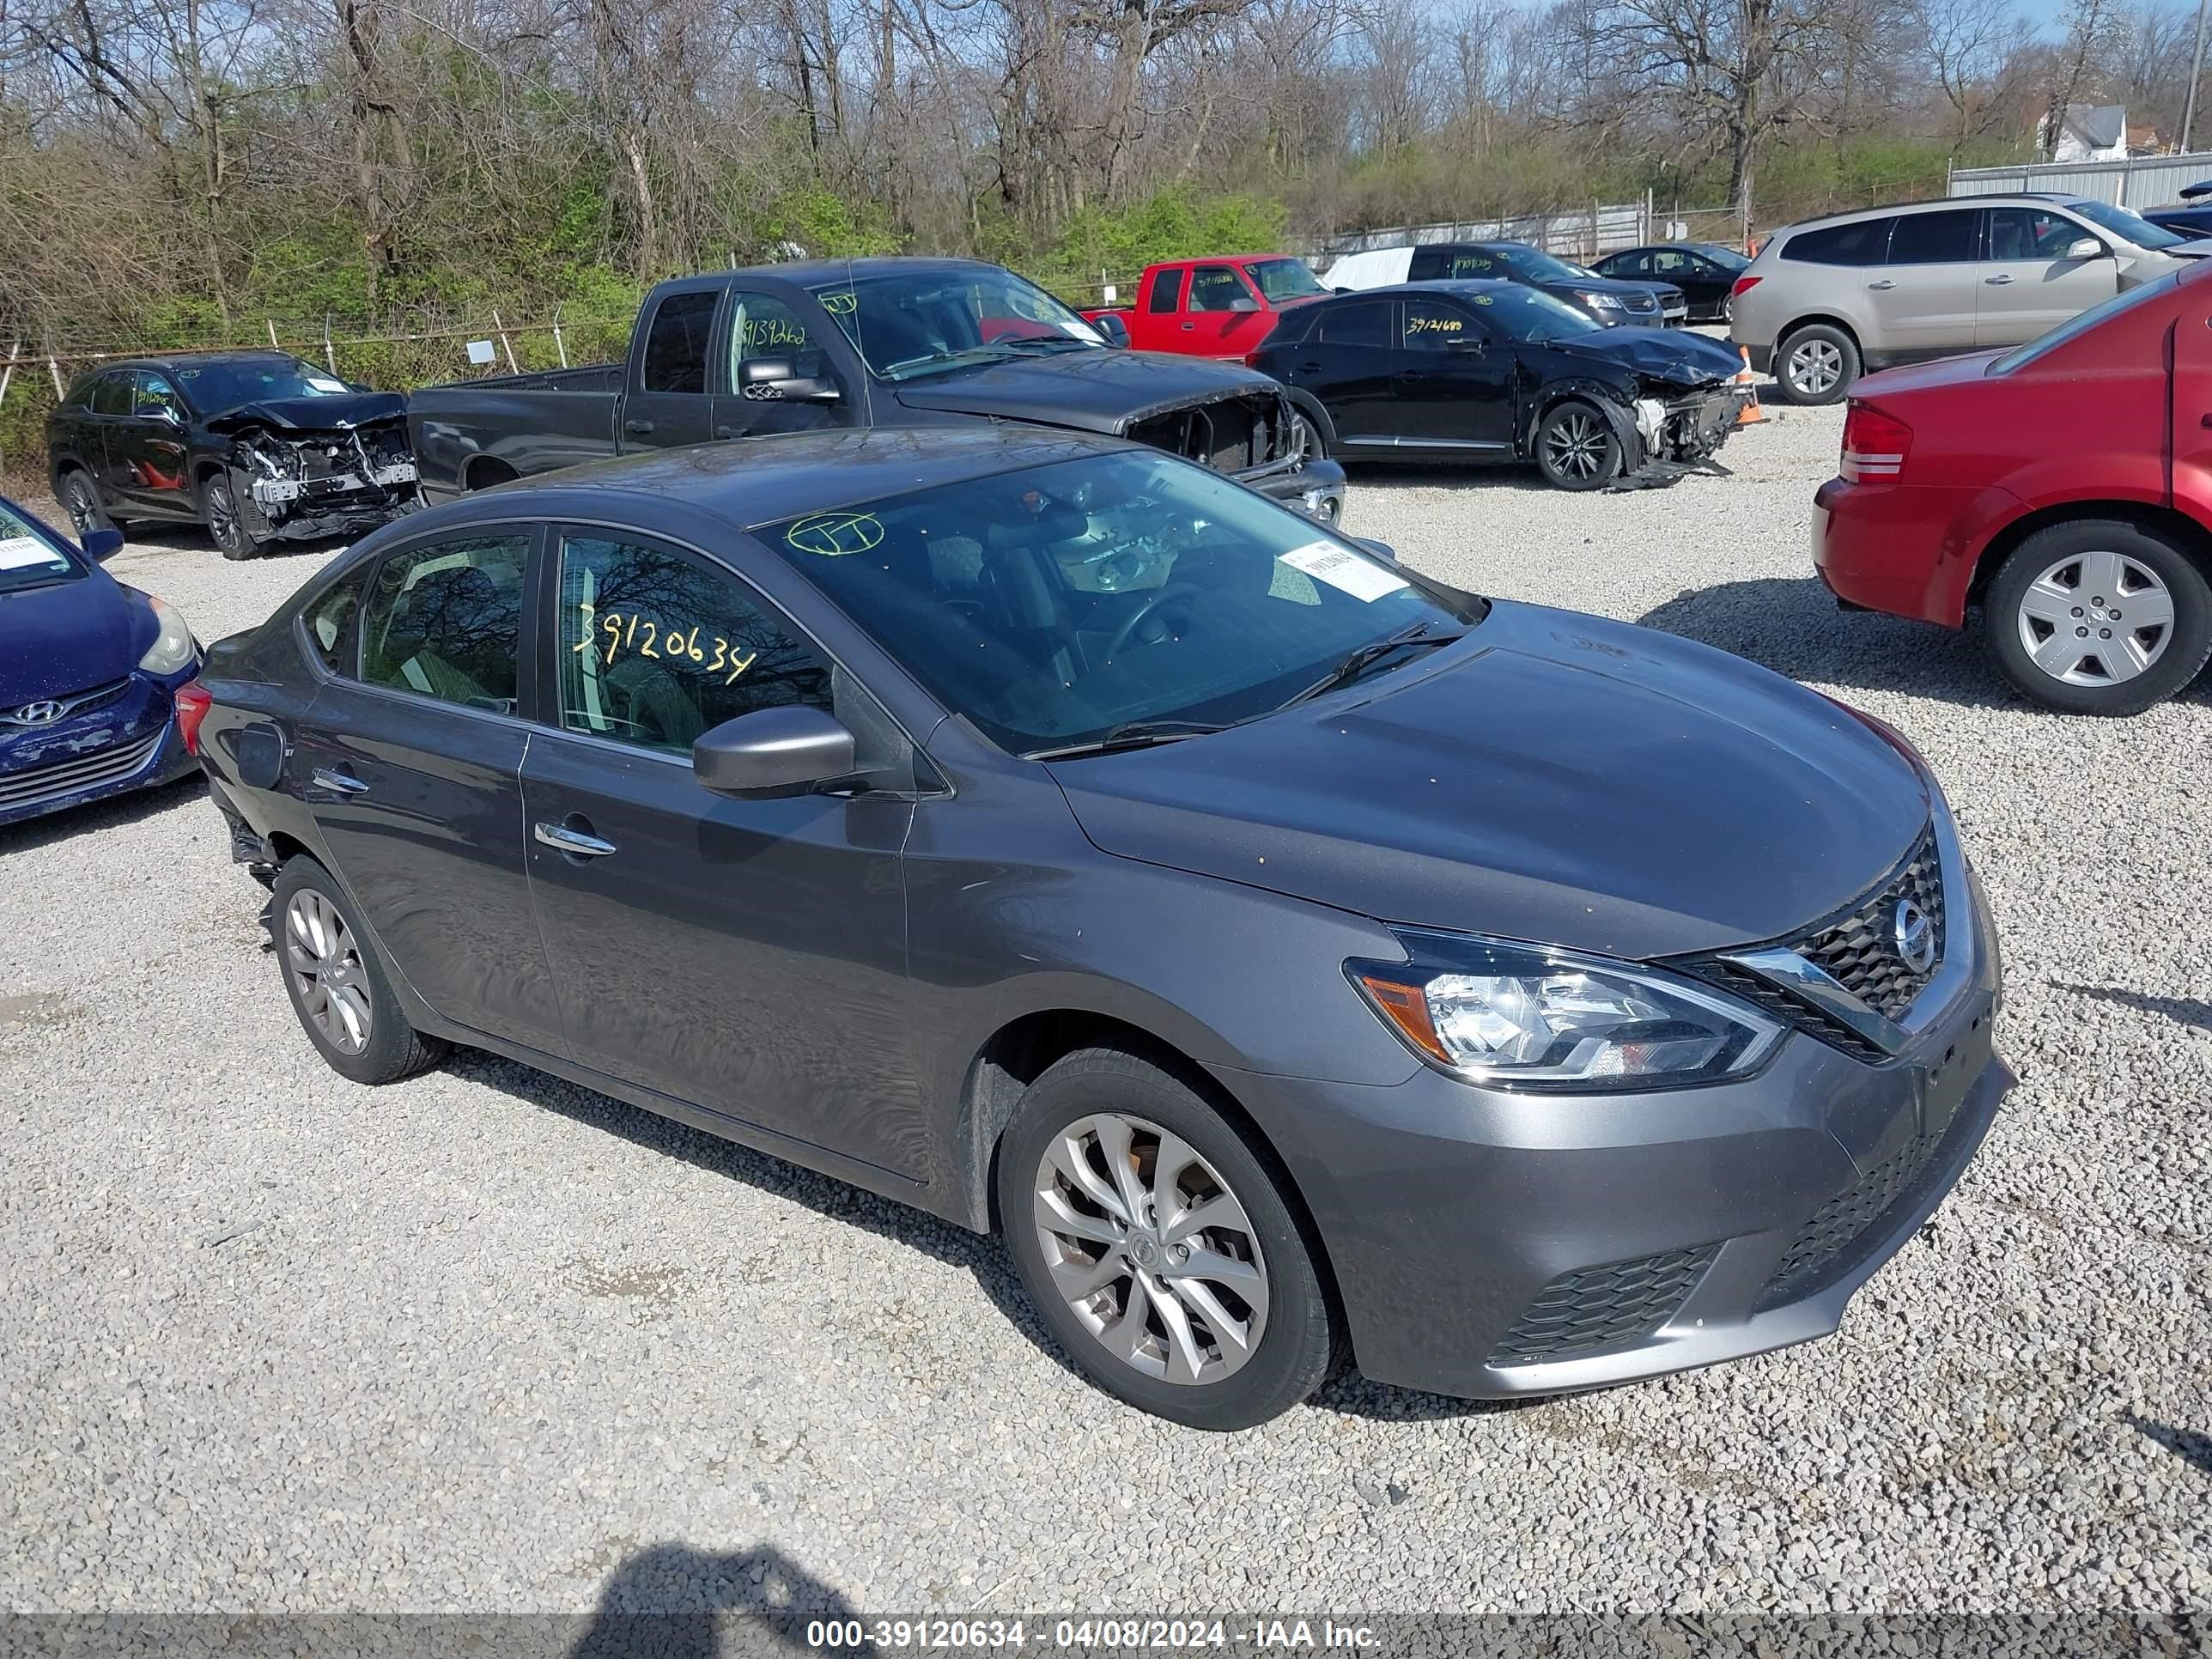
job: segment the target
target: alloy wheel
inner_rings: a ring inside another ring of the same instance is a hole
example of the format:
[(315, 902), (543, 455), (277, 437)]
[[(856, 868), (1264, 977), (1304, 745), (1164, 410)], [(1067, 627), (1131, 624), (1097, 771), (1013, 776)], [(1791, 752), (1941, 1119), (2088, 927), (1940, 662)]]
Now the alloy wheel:
[(1034, 1225), (1055, 1287), (1084, 1328), (1115, 1358), (1147, 1376), (1183, 1384), (1210, 1384), (1236, 1373), (1252, 1358), (1264, 1334), (1269, 1302), (1267, 1270), (1255, 1228), (1242, 1203), (1208, 1161), (1182, 1139), (1140, 1117), (1099, 1113), (1074, 1121), (1055, 1136), (1039, 1163), (1034, 1179)]
[(99, 527), (99, 510), (89, 483), (79, 473), (72, 472), (64, 491), (65, 509), (79, 538)]
[(1793, 390), (1804, 396), (1818, 398), (1834, 387), (1842, 373), (1842, 353), (1831, 341), (1815, 339), (1804, 342), (1793, 348), (1790, 355), (1789, 377)]
[(1610, 440), (1595, 416), (1578, 410), (1570, 410), (1551, 422), (1544, 434), (1545, 453), (1554, 472), (1586, 480), (1597, 477), (1607, 459)]
[(286, 963), (303, 1012), (336, 1049), (348, 1055), (360, 1054), (367, 1046), (374, 1028), (374, 1006), (359, 954), (345, 922), (328, 899), (311, 888), (295, 892), (286, 908)]
[(2174, 599), (2161, 578), (2147, 566), (2115, 551), (2089, 550), (2069, 555), (2041, 571), (2021, 597), (2016, 621), (2021, 647), (2041, 672), (2065, 684), (2088, 686), (2112, 685), (2136, 678), (2160, 658), (2172, 634)]
[(210, 535), (218, 545), (227, 550), (237, 544), (239, 528), (235, 507), (228, 485), (219, 479), (210, 483), (206, 491), (205, 506)]

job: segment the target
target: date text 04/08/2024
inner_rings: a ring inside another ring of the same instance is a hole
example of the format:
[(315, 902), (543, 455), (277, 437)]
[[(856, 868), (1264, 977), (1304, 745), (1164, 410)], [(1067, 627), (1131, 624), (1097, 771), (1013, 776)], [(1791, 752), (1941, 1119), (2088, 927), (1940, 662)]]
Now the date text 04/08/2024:
[(1323, 1619), (1261, 1620), (1237, 1625), (1222, 1619), (1054, 1620), (838, 1620), (810, 1621), (805, 1635), (808, 1646), (823, 1650), (958, 1650), (1036, 1646), (1070, 1650), (1366, 1649), (1377, 1639), (1372, 1627)]

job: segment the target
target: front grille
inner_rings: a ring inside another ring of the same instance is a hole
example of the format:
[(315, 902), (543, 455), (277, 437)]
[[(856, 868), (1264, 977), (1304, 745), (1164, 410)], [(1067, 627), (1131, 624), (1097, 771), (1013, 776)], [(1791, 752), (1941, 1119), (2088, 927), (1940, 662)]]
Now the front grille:
[(1879, 1063), (1887, 1058), (1887, 1051), (1811, 1004), (1803, 1002), (1769, 981), (1739, 966), (1723, 961), (1711, 960), (1689, 964), (1697, 976), (1717, 988), (1752, 1003), (1790, 1025), (1868, 1063)]
[[(1931, 825), (1889, 879), (1866, 900), (1790, 942), (1790, 947), (1821, 969), (1868, 1006), (1892, 1019), (1905, 1012), (1925, 987), (1942, 957), (1944, 936), (1944, 902), (1937, 849)], [(1910, 900), (1928, 917), (1934, 931), (1936, 957), (1924, 972), (1906, 963), (1897, 945), (1894, 916), (1899, 904)]]
[(1886, 1236), (1881, 1219), (1917, 1186), (1938, 1143), (1936, 1138), (1917, 1135), (1820, 1208), (1800, 1229), (1759, 1297), (1754, 1312), (1787, 1304), (1823, 1290), (1863, 1259), (1866, 1249)]
[(1544, 1287), (1493, 1350), (1487, 1362), (1493, 1366), (1519, 1365), (1559, 1359), (1647, 1339), (1673, 1316), (1718, 1254), (1717, 1243), (1573, 1272), (1557, 1278)]
[[(51, 725), (61, 718), (100, 707), (121, 696), (132, 683), (127, 677), (112, 682), (51, 699), (41, 699), (14, 708), (0, 710), (0, 724), (21, 726)], [(26, 709), (40, 709), (42, 717), (36, 720), (26, 717)]]
[(60, 799), (129, 777), (146, 763), (166, 734), (166, 726), (146, 738), (53, 763), (0, 775), (0, 809), (7, 809)]

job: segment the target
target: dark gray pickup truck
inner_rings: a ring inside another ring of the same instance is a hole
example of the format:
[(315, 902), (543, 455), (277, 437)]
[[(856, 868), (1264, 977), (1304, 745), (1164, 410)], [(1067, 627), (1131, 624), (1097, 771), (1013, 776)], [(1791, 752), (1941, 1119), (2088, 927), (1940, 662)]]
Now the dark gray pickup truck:
[(1341, 518), (1345, 474), (1334, 463), (1306, 454), (1293, 410), (1276, 381), (1243, 368), (1185, 356), (1128, 352), (1043, 290), (997, 265), (951, 259), (886, 258), (793, 264), (669, 281), (647, 295), (625, 362), (422, 389), (410, 399), (409, 423), (423, 495), (431, 501), (607, 455), (821, 427), (921, 426), (993, 418), (1117, 434), (1198, 459), (1326, 522)]

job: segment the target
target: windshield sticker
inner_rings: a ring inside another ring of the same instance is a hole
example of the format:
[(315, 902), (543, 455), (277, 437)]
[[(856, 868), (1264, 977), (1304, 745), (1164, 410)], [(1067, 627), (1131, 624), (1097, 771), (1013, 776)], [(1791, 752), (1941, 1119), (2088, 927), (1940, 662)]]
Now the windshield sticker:
[(317, 392), (327, 393), (343, 393), (348, 388), (343, 382), (327, 377), (310, 375), (307, 379), (307, 384)]
[(871, 515), (839, 513), (814, 514), (794, 522), (787, 530), (784, 540), (793, 550), (824, 557), (839, 557), (871, 550), (882, 542), (885, 532), (879, 520)]
[(1279, 556), (1279, 562), (1367, 603), (1410, 586), (1406, 580), (1349, 550), (1328, 542), (1317, 541)]
[(0, 570), (26, 568), (49, 564), (59, 566), (67, 562), (61, 556), (41, 541), (31, 537), (14, 537), (0, 540)]

